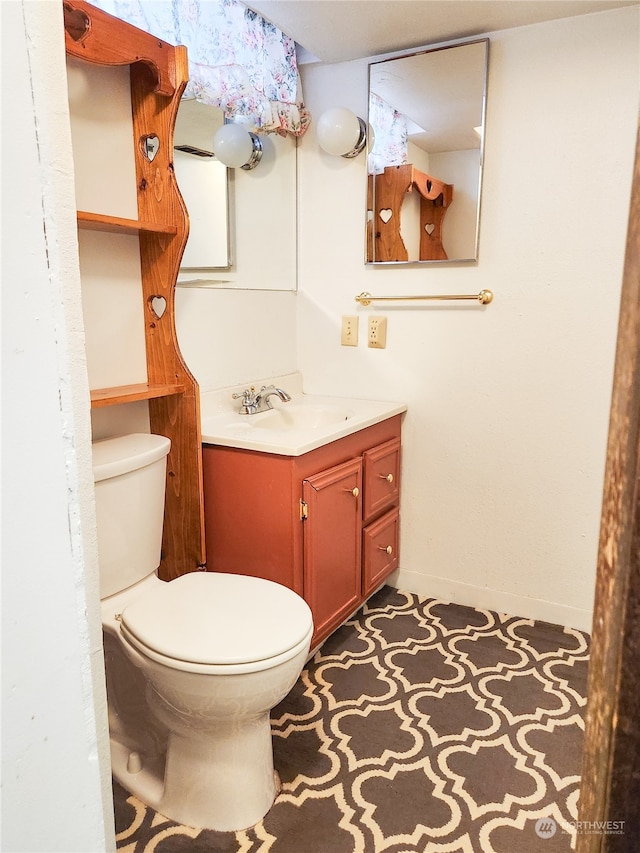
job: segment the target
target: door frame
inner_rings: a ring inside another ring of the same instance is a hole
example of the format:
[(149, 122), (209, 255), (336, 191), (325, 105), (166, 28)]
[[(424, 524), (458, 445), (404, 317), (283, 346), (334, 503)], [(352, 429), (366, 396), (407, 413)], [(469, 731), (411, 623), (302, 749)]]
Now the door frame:
[[(634, 853), (640, 849), (640, 495), (638, 487), (640, 472), (640, 133), (639, 128), (632, 188), (621, 298), (602, 508), (587, 697), (587, 709), (578, 819), (587, 823), (577, 826), (577, 853)], [(601, 821), (624, 821), (621, 834), (614, 834), (615, 827), (592, 824)]]

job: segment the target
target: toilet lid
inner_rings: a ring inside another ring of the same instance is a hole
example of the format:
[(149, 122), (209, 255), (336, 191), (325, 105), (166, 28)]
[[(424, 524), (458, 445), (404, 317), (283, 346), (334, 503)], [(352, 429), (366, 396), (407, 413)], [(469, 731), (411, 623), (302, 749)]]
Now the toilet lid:
[(310, 608), (300, 596), (278, 583), (248, 576), (217, 573), (193, 572), (166, 583), (160, 583), (147, 594), (140, 596), (124, 608), (121, 619), (127, 630), (146, 647), (168, 658), (199, 664), (241, 664), (272, 658), (291, 649), (305, 638), (313, 624)]

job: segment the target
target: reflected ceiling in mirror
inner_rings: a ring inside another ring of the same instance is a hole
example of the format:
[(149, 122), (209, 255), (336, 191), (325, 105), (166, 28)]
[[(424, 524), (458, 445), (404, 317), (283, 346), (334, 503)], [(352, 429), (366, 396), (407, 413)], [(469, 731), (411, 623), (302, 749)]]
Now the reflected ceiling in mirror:
[(452, 46), (419, 51), (369, 64), (369, 124), (366, 263), (421, 263), (473, 261), (477, 259), (483, 158), (489, 40), (483, 39)]

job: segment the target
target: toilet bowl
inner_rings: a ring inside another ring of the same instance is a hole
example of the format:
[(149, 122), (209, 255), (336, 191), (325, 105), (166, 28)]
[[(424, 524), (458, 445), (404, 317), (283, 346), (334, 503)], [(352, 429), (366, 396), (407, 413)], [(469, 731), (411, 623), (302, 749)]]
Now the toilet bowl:
[[(103, 624), (113, 774), (117, 781), (146, 804), (175, 821), (196, 827), (225, 831), (244, 829), (257, 823), (271, 807), (279, 788), (274, 769), (269, 714), (295, 684), (307, 658), (313, 629), (311, 610), (300, 596), (280, 584), (247, 576), (195, 571), (167, 583), (158, 579), (145, 556), (136, 569), (128, 558), (126, 527), (137, 510), (126, 496), (135, 491), (135, 503), (145, 502), (140, 512), (149, 512), (143, 493), (132, 488), (131, 474), (139, 470), (156, 492), (163, 475), (164, 465), (168, 444), (157, 443), (158, 436), (129, 436), (111, 440), (116, 446), (93, 447), (100, 556)], [(108, 521), (112, 536), (118, 531), (117, 559), (110, 561), (113, 542), (101, 540), (102, 521)], [(140, 458), (139, 447), (145, 446), (143, 465), (135, 469), (135, 461), (113, 465), (112, 455)], [(117, 489), (105, 497), (101, 484), (128, 477), (124, 492)], [(129, 534), (136, 540), (143, 534), (136, 520)], [(160, 563), (158, 541), (153, 566)], [(102, 564), (109, 568), (102, 584)]]

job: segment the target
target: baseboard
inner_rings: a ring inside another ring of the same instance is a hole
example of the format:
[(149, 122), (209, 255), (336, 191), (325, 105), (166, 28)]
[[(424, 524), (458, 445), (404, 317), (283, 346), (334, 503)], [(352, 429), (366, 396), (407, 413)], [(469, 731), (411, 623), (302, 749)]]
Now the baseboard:
[(401, 568), (388, 578), (387, 584), (400, 590), (459, 604), (516, 616), (553, 623), (591, 633), (592, 627), (592, 612), (553, 602), (521, 596), (483, 587), (478, 587), (440, 577), (409, 571)]

